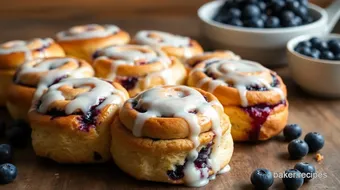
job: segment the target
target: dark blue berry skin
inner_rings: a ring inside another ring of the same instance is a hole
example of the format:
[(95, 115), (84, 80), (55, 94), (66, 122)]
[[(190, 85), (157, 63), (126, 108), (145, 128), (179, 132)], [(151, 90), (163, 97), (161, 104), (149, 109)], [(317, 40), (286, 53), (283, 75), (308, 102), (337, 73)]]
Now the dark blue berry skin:
[(336, 54), (338, 55), (335, 55), (334, 60), (335, 60), (339, 61), (340, 59), (340, 54)]
[(2, 164), (7, 163), (12, 161), (12, 157), (13, 155), (11, 146), (7, 144), (0, 144), (0, 164)]
[(247, 21), (247, 25), (248, 27), (257, 28), (262, 28), (264, 27), (264, 23), (262, 19), (256, 18), (252, 18), (254, 19), (251, 19)]
[(303, 175), (304, 173), (304, 182), (306, 182), (312, 179), (313, 178), (313, 174), (317, 172), (316, 171), (315, 167), (311, 164), (304, 162), (299, 162), (301, 163), (297, 163), (294, 168), (295, 169), (299, 170)]
[(320, 43), (319, 43), (317, 47), (317, 49), (321, 50), (319, 51), (324, 51), (328, 50), (328, 43), (324, 41)]
[(288, 151), (292, 159), (300, 159), (308, 154), (309, 150), (308, 144), (303, 140), (295, 139), (296, 140), (292, 140), (288, 145)]
[(11, 164), (7, 163), (5, 164), (0, 165), (0, 184), (7, 184), (13, 182), (17, 176), (17, 170), (15, 166)]
[(251, 175), (251, 182), (257, 190), (258, 189), (267, 189), (273, 184), (274, 180), (272, 173), (268, 170), (263, 168), (258, 168), (260, 169), (256, 169)]
[(299, 0), (300, 4), (305, 7), (308, 6), (308, 0)]
[(301, 41), (303, 42), (299, 42), (297, 46), (298, 47), (311, 47), (312, 46), (311, 42), (307, 41)]
[(309, 40), (312, 44), (312, 45), (313, 48), (317, 48), (318, 47), (321, 42), (322, 44), (322, 40), (320, 38), (314, 37)]
[(271, 10), (272, 8), (273, 13), (278, 13), (284, 8), (286, 4), (285, 5), (285, 1), (281, 0), (273, 0), (270, 6)]
[(303, 185), (304, 181), (304, 180), (301, 175), (301, 172), (299, 170), (295, 169), (290, 169), (283, 172), (287, 175), (284, 175), (284, 179), (283, 177), (282, 180), (286, 188), (286, 189), (291, 190), (295, 190), (299, 188)]
[(269, 17), (265, 14), (261, 14), (260, 19), (263, 19), (261, 20), (266, 21), (268, 18)]
[(294, 0), (287, 0), (286, 4), (286, 8), (295, 12), (298, 8), (299, 8), (300, 4), (298, 1)]
[(320, 134), (316, 132), (311, 132), (306, 135), (304, 139), (306, 143), (307, 143), (309, 147), (309, 151), (311, 152), (315, 152), (321, 150), (323, 147), (325, 142), (324, 137)]
[(302, 133), (302, 130), (300, 126), (296, 124), (289, 124), (288, 126), (287, 124), (283, 131), (284, 136), (287, 141), (292, 141), (290, 140), (296, 139), (300, 137)]
[(296, 50), (297, 52), (301, 54), (306, 56), (310, 56), (311, 52), (311, 49), (308, 47), (298, 47)]
[(329, 40), (327, 44), (328, 44), (329, 49), (335, 54), (339, 54), (340, 52), (340, 40)]
[(254, 18), (258, 17), (261, 13), (260, 8), (253, 4), (249, 4), (248, 6), (247, 4), (243, 10), (243, 14), (244, 18), (249, 18), (247, 19)]
[(317, 59), (319, 59), (321, 54), (321, 53), (318, 49), (312, 48), (314, 49), (311, 49), (310, 57)]
[(286, 21), (293, 20), (295, 16), (295, 15), (292, 11), (286, 10), (287, 11), (283, 11), (281, 15), (281, 19), (284, 21)]
[(314, 18), (310, 16), (306, 16), (308, 17), (304, 17), (303, 20), (304, 24), (308, 24), (314, 22)]
[(260, 9), (261, 11), (265, 11), (267, 6), (265, 2), (261, 1), (260, 0), (257, 4), (257, 5)]
[(265, 27), (270, 28), (276, 28), (280, 27), (280, 21), (278, 17), (272, 16), (270, 18), (269, 16), (265, 23)]
[(226, 23), (234, 26), (239, 26), (239, 27), (243, 26), (243, 24), (241, 20), (237, 19), (233, 19), (229, 21)]
[(242, 13), (241, 12), (239, 9), (235, 8), (232, 8), (228, 11), (227, 16), (227, 17), (231, 19), (234, 18), (240, 18)]
[(220, 15), (218, 16), (217, 16), (213, 19), (216, 21), (222, 23), (227, 23), (229, 21), (229, 17), (225, 15)]
[(298, 7), (298, 9), (294, 11), (294, 13), (302, 18), (303, 18), (307, 17), (308, 13), (308, 9), (306, 7), (302, 6)]
[(331, 51), (325, 50), (327, 51), (322, 51), (320, 57), (321, 59), (330, 60), (334, 60), (334, 55)]

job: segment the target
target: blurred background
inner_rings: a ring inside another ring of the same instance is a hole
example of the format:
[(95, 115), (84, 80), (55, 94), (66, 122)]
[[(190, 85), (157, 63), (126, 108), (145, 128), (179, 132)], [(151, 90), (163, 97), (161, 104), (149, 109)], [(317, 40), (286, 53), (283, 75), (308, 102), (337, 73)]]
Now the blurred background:
[[(0, 0), (0, 42), (15, 39), (25, 39), (35, 37), (41, 37), (54, 36), (56, 32), (77, 24), (98, 23), (113, 23), (133, 34), (136, 31), (142, 29), (156, 29), (190, 36), (195, 38), (199, 38), (199, 22), (196, 13), (197, 9), (203, 4), (210, 0), (57, 0), (53, 1), (49, 0)], [(325, 8), (333, 0), (309, 0)], [(340, 31), (339, 23), (334, 31)]]

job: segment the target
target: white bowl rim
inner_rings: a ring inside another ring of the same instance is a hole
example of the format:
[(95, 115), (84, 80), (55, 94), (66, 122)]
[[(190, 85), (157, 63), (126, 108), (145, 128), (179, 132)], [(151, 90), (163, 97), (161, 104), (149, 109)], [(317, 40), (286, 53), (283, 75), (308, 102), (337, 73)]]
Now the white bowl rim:
[(298, 43), (304, 41), (313, 37), (328, 38), (335, 38), (340, 40), (340, 34), (339, 34), (332, 33), (325, 36), (317, 35), (310, 35), (308, 34), (302, 35), (295, 37), (288, 41), (287, 45), (286, 46), (287, 50), (295, 56), (299, 58), (300, 59), (305, 59), (309, 61), (309, 63), (326, 64), (340, 65), (340, 61), (338, 60), (333, 60), (315, 59), (301, 54), (295, 51), (294, 48)]
[(239, 32), (252, 33), (288, 33), (297, 31), (302, 30), (307, 30), (323, 24), (327, 25), (328, 16), (327, 12), (322, 8), (313, 4), (309, 3), (309, 8), (312, 9), (320, 14), (322, 16), (317, 20), (309, 24), (304, 25), (295, 27), (275, 28), (264, 28), (266, 29), (259, 28), (255, 28), (239, 27), (225, 24), (217, 22), (211, 19), (206, 18), (204, 15), (205, 10), (210, 6), (214, 6), (216, 4), (221, 4), (225, 2), (227, 0), (224, 0), (220, 1), (214, 1), (206, 3), (199, 8), (197, 12), (199, 19), (209, 25), (222, 29), (227, 30), (231, 30)]

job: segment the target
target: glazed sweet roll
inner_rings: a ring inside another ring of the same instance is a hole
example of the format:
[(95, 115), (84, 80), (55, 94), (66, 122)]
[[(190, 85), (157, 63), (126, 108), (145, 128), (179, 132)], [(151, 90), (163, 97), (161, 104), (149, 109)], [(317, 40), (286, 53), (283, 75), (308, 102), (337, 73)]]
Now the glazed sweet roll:
[(33, 98), (35, 92), (38, 87), (42, 90), (64, 78), (71, 77), (79, 78), (86, 77), (91, 77), (95, 74), (90, 64), (82, 60), (74, 58), (68, 57), (53, 57), (51, 58), (41, 59), (37, 59), (30, 61), (25, 62), (17, 71), (9, 87), (8, 92), (7, 108), (11, 116), (15, 119), (19, 119), (28, 120), (27, 113), (31, 105)]
[(57, 33), (56, 38), (58, 42), (64, 49), (67, 55), (69, 55), (84, 59), (89, 62), (92, 61), (92, 55), (97, 49), (105, 47), (111, 45), (120, 45), (128, 43), (130, 40), (129, 34), (115, 25), (107, 25), (91, 24), (83, 25), (71, 27), (70, 29)]
[(181, 36), (159, 31), (149, 30), (142, 30), (137, 33), (134, 38), (133, 43), (152, 46), (152, 47), (161, 49), (170, 56), (173, 56), (178, 58), (182, 61), (183, 61), (195, 55), (199, 54), (203, 52), (203, 50), (200, 44), (196, 41), (188, 37)]
[(16, 70), (22, 63), (26, 61), (31, 60), (38, 58), (43, 58), (55, 56), (64, 56), (65, 54), (62, 48), (51, 39), (49, 38), (35, 38), (27, 41), (19, 40), (10, 41), (0, 44), (0, 106), (4, 106), (6, 103), (7, 91), (8, 87), (12, 80), (14, 74)]
[(116, 113), (123, 103), (128, 97), (127, 91), (118, 83), (113, 83), (96, 78), (66, 78), (50, 86), (38, 99), (37, 104), (33, 105), (29, 114), (29, 118), (32, 130), (32, 144), (36, 155), (49, 158), (60, 163), (90, 163), (105, 162), (111, 158), (110, 151), (110, 126)]
[(153, 49), (149, 46), (135, 45), (124, 45), (122, 46), (110, 46), (97, 51), (94, 56), (94, 61), (93, 66), (97, 77), (103, 78), (117, 82), (127, 89), (131, 97), (146, 89), (159, 85), (167, 85), (184, 84), (187, 76), (184, 66), (179, 62), (177, 58), (171, 57), (170, 58), (162, 51)]
[(230, 169), (228, 164), (231, 158), (233, 151), (233, 141), (230, 132), (231, 127), (228, 116), (223, 113), (223, 108), (215, 96), (205, 91), (184, 86), (160, 86), (145, 91), (134, 98), (129, 99), (124, 105), (112, 125), (111, 132), (112, 136), (111, 147), (111, 152), (116, 164), (124, 171), (137, 179), (178, 184), (185, 184), (191, 186), (204, 186), (217, 174), (225, 172)]
[(265, 140), (270, 138), (281, 132), (287, 122), (288, 112), (288, 102), (286, 98), (287, 93), (285, 85), (280, 77), (274, 72), (266, 68), (255, 62), (244, 60), (237, 61), (221, 58), (213, 58), (202, 62), (197, 65), (190, 74), (188, 81), (189, 86), (197, 87), (212, 93), (217, 97), (224, 107), (224, 111), (230, 118), (232, 125), (232, 133), (234, 141)]

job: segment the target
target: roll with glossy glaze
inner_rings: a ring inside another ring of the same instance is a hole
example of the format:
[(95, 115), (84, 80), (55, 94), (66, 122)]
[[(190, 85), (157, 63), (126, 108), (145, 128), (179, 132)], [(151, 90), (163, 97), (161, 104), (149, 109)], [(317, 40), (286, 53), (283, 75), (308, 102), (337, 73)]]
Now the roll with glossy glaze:
[(58, 42), (64, 49), (67, 55), (74, 56), (85, 60), (91, 63), (93, 53), (98, 49), (111, 45), (120, 45), (128, 43), (130, 40), (129, 34), (115, 25), (105, 25), (93, 24), (84, 25), (74, 26), (65, 31), (60, 31), (62, 32), (57, 33), (56, 38)]
[(111, 148), (111, 152), (115, 162), (121, 169), (130, 175), (138, 179), (176, 184), (185, 184), (191, 186), (205, 186), (209, 181), (209, 179), (214, 179), (216, 174), (226, 172), (229, 168), (228, 164), (231, 158), (233, 151), (233, 141), (230, 132), (231, 127), (228, 116), (223, 113), (223, 108), (216, 98), (212, 94), (198, 89), (194, 89), (186, 86), (160, 86), (145, 91), (134, 98), (129, 99), (124, 105), (112, 125), (111, 131), (112, 137)]
[(152, 30), (142, 30), (137, 33), (134, 38), (132, 42), (137, 44), (144, 45), (148, 45), (153, 47), (154, 48), (158, 48), (162, 50), (167, 54), (170, 56), (178, 57), (177, 58), (184, 63), (185, 60), (203, 52), (203, 49), (199, 43), (191, 38), (173, 34), (165, 32)]
[(22, 119), (28, 121), (27, 114), (31, 106), (34, 94), (37, 89), (39, 89), (40, 93), (49, 86), (55, 83), (64, 78), (72, 77), (76, 78), (91, 77), (95, 74), (90, 64), (83, 60), (78, 59), (70, 57), (50, 57), (52, 58), (41, 59), (37, 59), (30, 61), (28, 61), (21, 65), (17, 71), (8, 89), (8, 97), (6, 105), (9, 112), (11, 116), (15, 119)]
[(48, 88), (41, 96), (37, 98), (37, 104), (33, 105), (29, 114), (29, 118), (32, 130), (32, 144), (36, 155), (49, 158), (60, 163), (93, 163), (104, 162), (110, 159), (110, 126), (117, 111), (128, 97), (127, 91), (122, 86), (117, 83), (113, 83), (96, 78), (66, 78)]
[(222, 58), (212, 58), (199, 63), (192, 71), (188, 79), (188, 86), (197, 87), (212, 93), (217, 97), (224, 107), (224, 111), (230, 118), (232, 125), (232, 133), (234, 141), (247, 141), (266, 140), (280, 133), (286, 124), (288, 116), (288, 104), (286, 87), (281, 78), (274, 72), (264, 67), (257, 63), (251, 61), (243, 60), (236, 61)]
[(63, 49), (50, 38), (35, 38), (30, 40), (25, 41), (21, 40), (15, 40), (6, 42), (0, 45), (0, 106), (5, 106), (7, 98), (7, 91), (9, 85), (12, 81), (13, 76), (16, 70), (20, 65), (26, 61), (32, 60), (38, 58), (43, 58), (55, 56), (65, 56)]
[(110, 46), (99, 50), (95, 53), (93, 66), (97, 77), (103, 78), (117, 82), (127, 89), (131, 97), (142, 91), (158, 85), (168, 85), (185, 84), (187, 76), (184, 66), (174, 57), (169, 57), (161, 50), (153, 49), (149, 46), (135, 45), (123, 45), (121, 46)]

